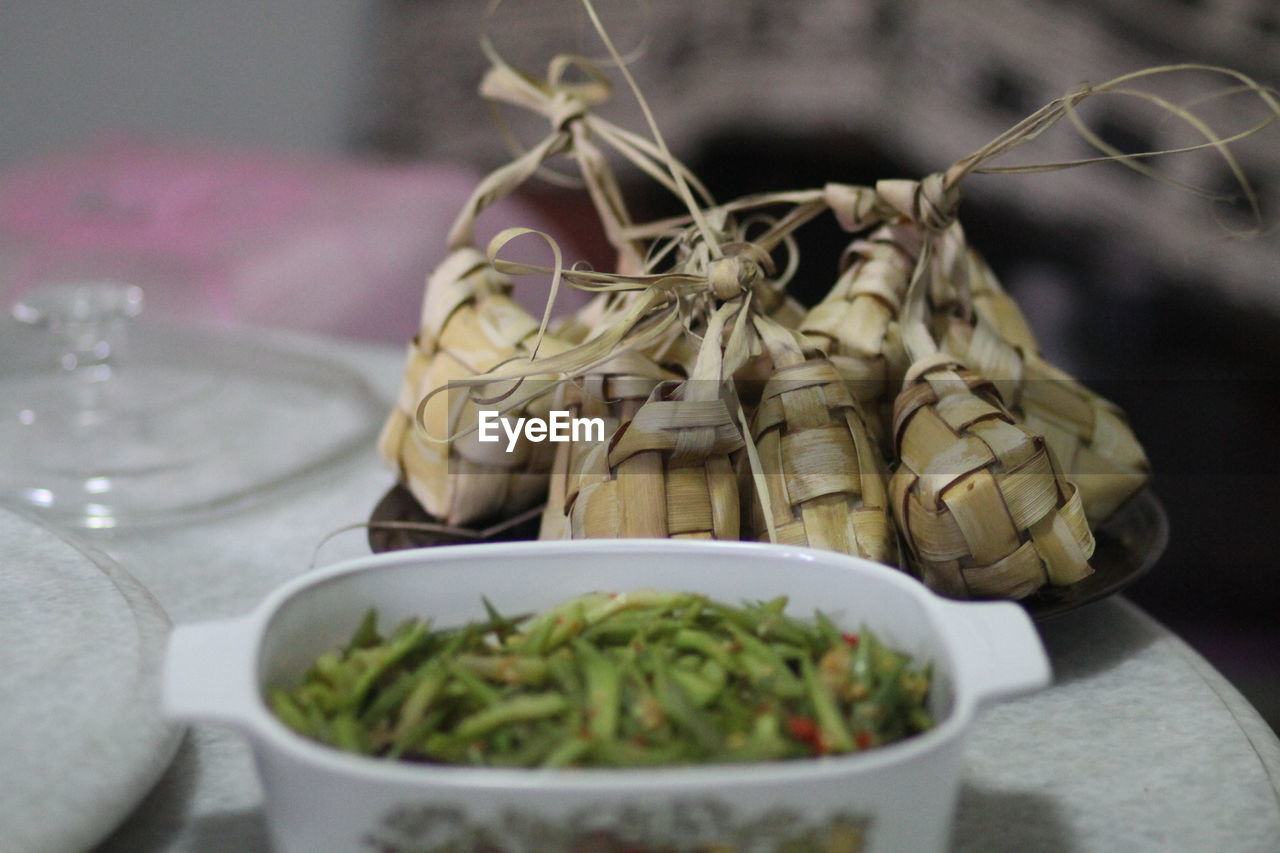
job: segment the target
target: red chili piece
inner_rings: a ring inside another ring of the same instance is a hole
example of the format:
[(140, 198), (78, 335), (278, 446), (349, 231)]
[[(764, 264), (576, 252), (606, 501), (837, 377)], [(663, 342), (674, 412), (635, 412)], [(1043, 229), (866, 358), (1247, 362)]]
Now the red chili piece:
[(787, 719), (788, 732), (796, 739), (809, 745), (816, 754), (826, 753), (827, 749), (817, 725), (812, 719), (801, 716), (792, 716)]

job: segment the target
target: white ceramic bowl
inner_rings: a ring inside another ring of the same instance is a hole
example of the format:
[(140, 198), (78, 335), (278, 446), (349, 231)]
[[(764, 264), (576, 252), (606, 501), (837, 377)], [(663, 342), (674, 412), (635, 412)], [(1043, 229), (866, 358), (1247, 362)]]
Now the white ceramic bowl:
[[(264, 788), (270, 833), (278, 853), (340, 851), (553, 853), (557, 851), (646, 849), (754, 851), (859, 849), (827, 843), (852, 825), (863, 833), (866, 851), (928, 853), (946, 850), (959, 778), (963, 737), (984, 704), (1046, 686), (1051, 672), (1039, 638), (1024, 610), (1012, 603), (960, 603), (943, 600), (897, 570), (829, 552), (751, 543), (599, 540), (462, 546), (398, 552), (354, 560), (300, 578), (279, 589), (245, 618), (180, 626), (173, 633), (165, 674), (167, 712), (178, 718), (236, 726), (251, 739)], [(789, 612), (806, 618), (819, 608), (847, 631), (869, 627), (891, 645), (934, 665), (930, 708), (938, 725), (922, 735), (855, 755), (772, 763), (636, 769), (523, 770), (405, 764), (345, 754), (299, 737), (274, 718), (262, 700), (265, 685), (294, 685), (318, 654), (344, 643), (369, 606), (377, 607), (385, 625), (411, 616), (430, 617), (443, 626), (483, 618), (482, 594), (504, 612), (527, 612), (591, 590), (622, 591), (643, 588), (694, 591), (732, 603), (789, 596)]]

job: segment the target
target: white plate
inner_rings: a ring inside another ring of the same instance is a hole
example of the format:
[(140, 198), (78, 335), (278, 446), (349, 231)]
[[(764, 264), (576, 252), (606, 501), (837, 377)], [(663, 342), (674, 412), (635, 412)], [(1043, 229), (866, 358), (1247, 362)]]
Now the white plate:
[(159, 671), (170, 622), (148, 591), (115, 563), (25, 518), (0, 510), (0, 849), (12, 853), (85, 850), (113, 830), (151, 788), (173, 756), (180, 732), (159, 714)]

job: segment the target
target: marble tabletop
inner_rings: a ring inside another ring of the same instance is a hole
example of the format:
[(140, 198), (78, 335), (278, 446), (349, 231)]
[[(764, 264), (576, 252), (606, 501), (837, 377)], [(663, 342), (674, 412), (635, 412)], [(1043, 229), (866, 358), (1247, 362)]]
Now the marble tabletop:
[[(1280, 742), (1242, 696), (1182, 641), (1124, 599), (1114, 598), (1046, 622), (1041, 629), (1054, 666), (1055, 684), (1041, 693), (997, 707), (982, 717), (969, 743), (952, 844), (954, 851), (1033, 853), (1040, 851), (1272, 853), (1280, 849)], [(392, 481), (371, 448), (281, 492), (213, 516), (133, 534), (123, 532), (95, 541), (152, 591), (176, 624), (245, 613), (275, 586), (317, 565), (368, 553), (363, 529), (341, 533), (321, 544), (329, 533), (362, 521)], [(234, 851), (244, 853), (269, 850), (262, 813), (262, 794), (245, 740), (214, 726), (190, 728), (170, 768), (130, 817), (97, 849), (103, 853)], [(399, 379), (400, 352), (344, 343), (325, 343), (325, 352), (365, 371), (373, 385), (390, 400)]]

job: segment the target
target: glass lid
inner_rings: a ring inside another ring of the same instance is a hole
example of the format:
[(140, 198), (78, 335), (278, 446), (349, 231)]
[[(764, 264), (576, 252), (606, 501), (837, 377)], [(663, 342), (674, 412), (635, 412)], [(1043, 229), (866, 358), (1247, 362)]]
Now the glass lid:
[(113, 282), (47, 284), (19, 298), (0, 334), (0, 501), (79, 527), (103, 529), (163, 520), (228, 503), (316, 470), (371, 442), (385, 408), (357, 372), (261, 333), (209, 328), (166, 326), (137, 319), (144, 300), (139, 287)]

